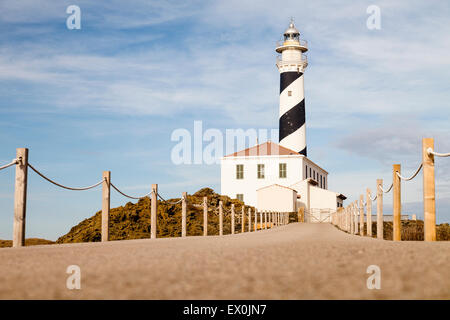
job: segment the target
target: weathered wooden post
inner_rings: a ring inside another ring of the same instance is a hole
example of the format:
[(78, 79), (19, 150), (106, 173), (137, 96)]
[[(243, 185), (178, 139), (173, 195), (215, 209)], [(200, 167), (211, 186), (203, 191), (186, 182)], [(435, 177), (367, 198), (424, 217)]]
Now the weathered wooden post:
[(251, 219), (252, 221), (251, 216), (251, 208), (248, 208), (248, 232), (251, 232), (251, 225), (252, 227), (251, 223)]
[(208, 232), (208, 214), (207, 209), (208, 211), (207, 204), (207, 196), (203, 197), (203, 236), (207, 236)]
[(360, 216), (360, 236), (364, 236), (364, 196), (362, 195), (360, 195), (360, 208), (359, 212)]
[(393, 167), (393, 241), (401, 241), (401, 182), (400, 178), (397, 174), (397, 171), (400, 175), (401, 171), (401, 164), (394, 164)]
[(183, 192), (182, 195), (182, 235), (180, 236), (185, 237), (186, 237), (186, 229), (187, 211), (187, 192)]
[(157, 218), (158, 204), (157, 200), (158, 190), (158, 185), (156, 184), (152, 184), (151, 208), (151, 239), (156, 239), (157, 235)]
[(16, 164), (15, 183), (14, 206), (13, 240), (13, 247), (21, 247), (25, 245), (26, 212), (27, 190), (28, 154), (28, 148), (16, 148), (16, 158), (19, 162)]
[(379, 239), (383, 239), (383, 211), (383, 192), (381, 188), (383, 184), (383, 180), (381, 179), (377, 179), (377, 238)]
[(434, 149), (434, 138), (424, 138), (422, 141), (423, 179), (423, 188), (424, 210), (424, 241), (436, 241), (436, 220), (435, 197), (435, 172), (434, 155), (428, 153), (428, 148)]
[(103, 171), (103, 175), (102, 192), (102, 208), (101, 231), (101, 241), (104, 242), (109, 241), (109, 227), (110, 205), (110, 187), (111, 175), (111, 171)]
[(242, 209), (241, 216), (242, 214), (241, 223), (241, 232), (244, 233), (245, 231), (245, 207), (243, 204)]
[(222, 236), (223, 234), (223, 202), (221, 201), (219, 201), (219, 235)]
[(231, 206), (231, 234), (234, 234), (235, 232), (235, 208), (233, 203)]
[(348, 226), (348, 232), (351, 233), (352, 233), (352, 203), (350, 203), (348, 209), (348, 222), (347, 220)]
[(342, 217), (342, 221), (343, 229), (347, 231), (347, 227), (348, 211), (348, 205), (344, 210), (343, 216)]
[(359, 209), (358, 200), (355, 200), (355, 221), (354, 219), (355, 225), (355, 234), (358, 234), (359, 232), (359, 223), (358, 219), (359, 217)]
[(258, 215), (256, 207), (255, 210), (254, 215), (255, 213), (254, 220), (254, 227), (253, 225), (254, 231), (257, 231), (257, 221)]
[(264, 212), (260, 211), (260, 230), (264, 229), (263, 228), (263, 213)]
[(264, 229), (267, 229), (268, 228), (267, 223), (268, 223), (267, 220), (268, 216), (267, 215), (267, 211), (264, 211), (264, 221), (265, 221), (264, 225)]
[(367, 235), (370, 237), (372, 237), (372, 206), (371, 193), (370, 189), (367, 189), (366, 193), (367, 211)]
[(353, 210), (354, 205), (352, 202), (350, 205), (349, 215), (350, 215), (349, 223), (350, 221), (349, 232), (350, 234), (354, 234), (354, 208)]

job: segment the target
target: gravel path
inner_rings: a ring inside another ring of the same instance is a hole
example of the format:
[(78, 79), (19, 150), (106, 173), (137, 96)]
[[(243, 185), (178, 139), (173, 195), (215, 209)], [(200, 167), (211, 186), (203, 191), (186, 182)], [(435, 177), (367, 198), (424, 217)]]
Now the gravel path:
[[(347, 234), (338, 230), (330, 224), (301, 224), (295, 223), (274, 229), (236, 235), (145, 240), (116, 241), (112, 242), (37, 246), (17, 249), (9, 248), (0, 249), (0, 299), (450, 299), (450, 242), (396, 242), (364, 238)], [(70, 265), (78, 265), (81, 269), (81, 290), (67, 290), (66, 285), (66, 268)], [(369, 265), (378, 265), (381, 269), (381, 290), (367, 290), (366, 282), (369, 275), (365, 271)]]

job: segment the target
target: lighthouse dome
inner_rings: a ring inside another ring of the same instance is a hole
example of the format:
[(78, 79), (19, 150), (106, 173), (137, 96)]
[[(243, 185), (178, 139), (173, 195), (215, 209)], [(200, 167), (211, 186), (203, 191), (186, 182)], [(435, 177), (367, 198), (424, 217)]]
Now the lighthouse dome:
[(291, 35), (295, 36), (293, 35), (299, 35), (299, 31), (296, 28), (293, 22), (291, 21), (290, 25), (289, 26), (284, 33), (285, 36)]

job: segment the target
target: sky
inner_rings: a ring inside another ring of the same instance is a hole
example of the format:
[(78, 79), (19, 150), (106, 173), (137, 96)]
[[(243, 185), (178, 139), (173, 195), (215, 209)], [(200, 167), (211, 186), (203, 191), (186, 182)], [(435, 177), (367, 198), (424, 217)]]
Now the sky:
[[(138, 196), (148, 193), (151, 183), (158, 183), (161, 195), (166, 198), (177, 197), (184, 191), (192, 193), (205, 186), (220, 191), (220, 167), (216, 164), (173, 164), (170, 153), (176, 143), (170, 139), (173, 131), (182, 128), (193, 131), (194, 121), (202, 121), (203, 129), (278, 129), (279, 75), (275, 65), (275, 46), (293, 16), (303, 39), (308, 41), (308, 67), (304, 74), (308, 156), (329, 172), (329, 188), (348, 197), (347, 202), (355, 200), (369, 188), (375, 190), (376, 178), (383, 178), (387, 187), (392, 180), (392, 164), (400, 162), (404, 176), (412, 174), (421, 162), (421, 141), (423, 137), (434, 137), (436, 152), (450, 152), (450, 3), (446, 1), (270, 1), (266, 0), (188, 1), (93, 1), (1, 0), (0, 6), (0, 166), (12, 160), (18, 147), (29, 147), (29, 162), (52, 179), (69, 186), (89, 186), (100, 180), (104, 170), (111, 170), (112, 182), (127, 193)], [(101, 188), (78, 192), (59, 189), (29, 171), (27, 213), (27, 236), (55, 240), (79, 222), (101, 209)], [(0, 172), (0, 239), (11, 239), (13, 221), (14, 167)], [(437, 222), (450, 222), (450, 159), (439, 157), (436, 161)], [(402, 186), (403, 213), (423, 217), (422, 174)], [(81, 29), (68, 30), (66, 8), (75, 4), (81, 9)], [(366, 24), (369, 15), (366, 11), (371, 4), (380, 7), (381, 28), (370, 30)], [(129, 200), (112, 192), (111, 207), (123, 205)], [(385, 195), (385, 212), (392, 209), (392, 195)]]

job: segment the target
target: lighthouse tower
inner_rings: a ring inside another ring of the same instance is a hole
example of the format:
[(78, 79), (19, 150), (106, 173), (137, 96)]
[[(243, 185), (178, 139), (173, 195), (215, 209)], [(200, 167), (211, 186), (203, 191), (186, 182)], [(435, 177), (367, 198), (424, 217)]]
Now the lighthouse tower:
[(307, 155), (306, 138), (305, 111), (303, 74), (307, 64), (307, 57), (303, 54), (308, 50), (306, 40), (300, 40), (300, 34), (294, 24), (292, 19), (289, 27), (284, 33), (284, 38), (277, 46), (275, 51), (281, 54), (277, 57), (277, 67), (280, 73), (280, 94), (279, 117), (279, 142), (281, 146), (288, 148), (306, 156)]

